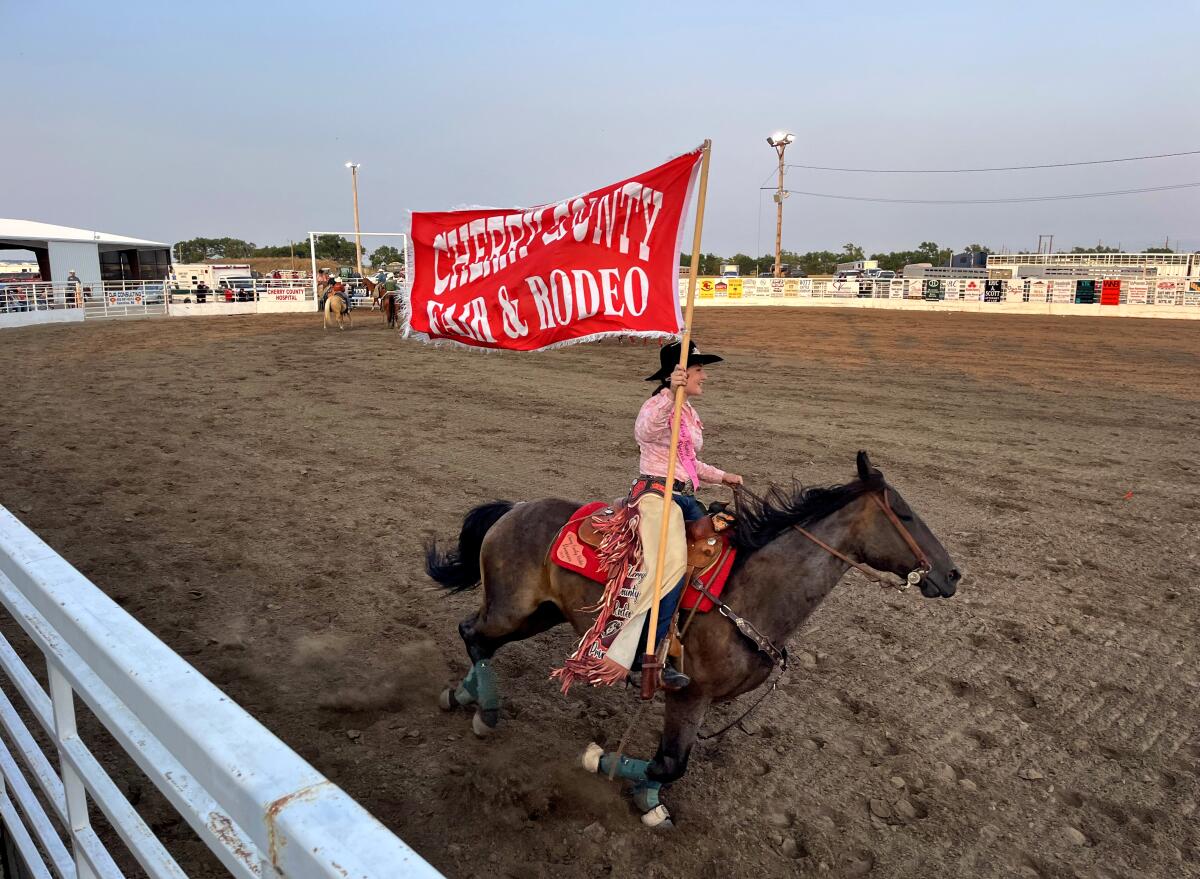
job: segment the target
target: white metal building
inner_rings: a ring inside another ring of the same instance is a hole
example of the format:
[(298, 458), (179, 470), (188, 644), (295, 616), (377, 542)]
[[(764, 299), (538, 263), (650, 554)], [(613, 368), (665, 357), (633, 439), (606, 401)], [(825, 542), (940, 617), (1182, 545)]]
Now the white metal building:
[(1007, 270), (1010, 277), (1040, 277), (1069, 276), (1074, 277), (1117, 278), (1126, 276), (1149, 278), (1200, 278), (1200, 254), (1186, 253), (1056, 253), (1014, 253), (1006, 254), (988, 253), (986, 266), (989, 273)]
[(61, 283), (66, 280), (70, 271), (74, 270), (81, 281), (88, 283), (107, 281), (162, 281), (170, 270), (170, 248), (165, 243), (95, 231), (26, 220), (0, 218), (0, 256), (6, 251), (25, 250), (35, 254), (42, 281)]

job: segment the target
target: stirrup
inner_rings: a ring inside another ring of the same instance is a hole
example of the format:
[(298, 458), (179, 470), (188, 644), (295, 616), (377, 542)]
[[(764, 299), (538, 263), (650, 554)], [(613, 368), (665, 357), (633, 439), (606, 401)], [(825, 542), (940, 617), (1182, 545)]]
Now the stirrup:
[(670, 665), (666, 665), (662, 670), (660, 680), (660, 684), (662, 689), (668, 692), (676, 692), (684, 689), (691, 684), (690, 677), (684, 673), (677, 670)]

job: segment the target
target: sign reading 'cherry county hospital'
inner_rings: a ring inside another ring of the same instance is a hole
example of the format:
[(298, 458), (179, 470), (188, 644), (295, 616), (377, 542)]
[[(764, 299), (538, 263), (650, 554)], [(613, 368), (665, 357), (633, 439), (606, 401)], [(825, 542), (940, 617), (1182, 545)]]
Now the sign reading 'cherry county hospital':
[(616, 184), (566, 200), (528, 209), (486, 209), (412, 214), (414, 268), (406, 330), (430, 340), (448, 340), (468, 346), (528, 351), (615, 336), (665, 337), (678, 334), (681, 325), (677, 281), (682, 224), (701, 154), (699, 149)]

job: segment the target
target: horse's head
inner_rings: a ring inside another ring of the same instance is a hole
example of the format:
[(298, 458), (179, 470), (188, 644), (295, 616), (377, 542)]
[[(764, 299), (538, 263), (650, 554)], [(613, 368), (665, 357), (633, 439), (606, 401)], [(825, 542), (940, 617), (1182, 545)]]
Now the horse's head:
[(961, 575), (943, 545), (895, 488), (889, 485), (880, 471), (873, 467), (866, 452), (861, 450), (857, 457), (857, 474), (867, 490), (861, 529), (861, 549), (863, 561), (878, 570), (895, 573), (918, 587), (925, 597), (949, 597), (955, 594)]

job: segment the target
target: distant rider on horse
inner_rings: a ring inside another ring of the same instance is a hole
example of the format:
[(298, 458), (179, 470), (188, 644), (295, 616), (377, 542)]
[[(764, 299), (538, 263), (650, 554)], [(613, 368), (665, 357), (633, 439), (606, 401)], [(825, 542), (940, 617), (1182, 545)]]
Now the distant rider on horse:
[[(690, 342), (686, 369), (680, 366), (681, 345), (677, 342), (660, 348), (660, 369), (645, 380), (659, 383), (637, 415), (634, 431), (640, 450), (639, 475), (633, 484), (624, 510), (636, 515), (642, 562), (640, 569), (621, 589), (624, 612), (611, 613), (603, 631), (589, 631), (557, 676), (567, 685), (578, 679), (594, 684), (613, 683), (626, 679), (644, 643), (653, 590), (663, 511), (675, 392), (680, 387), (685, 393), (679, 439), (676, 474), (684, 477), (674, 481), (656, 641), (660, 645), (671, 624), (683, 589), (687, 555), (685, 522), (704, 518), (706, 510), (694, 495), (698, 485), (741, 485), (742, 477), (702, 462), (698, 457), (703, 445), (703, 425), (690, 400), (703, 394), (707, 365), (723, 361), (720, 356), (702, 353)], [(662, 684), (668, 690), (684, 689), (690, 682), (687, 676), (668, 665), (663, 669)], [(606, 590), (605, 601), (615, 598)]]
[(318, 311), (323, 311), (328, 296), (336, 294), (342, 298), (346, 306), (346, 311), (349, 312), (353, 307), (353, 302), (344, 285), (338, 277), (328, 270), (321, 272), (318, 287), (321, 293), (318, 303)]

